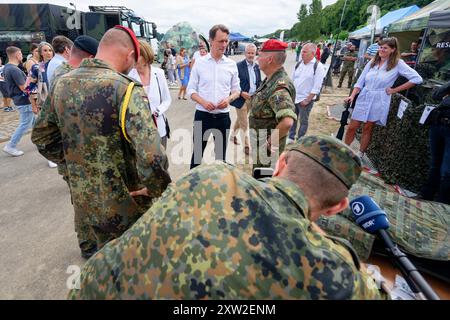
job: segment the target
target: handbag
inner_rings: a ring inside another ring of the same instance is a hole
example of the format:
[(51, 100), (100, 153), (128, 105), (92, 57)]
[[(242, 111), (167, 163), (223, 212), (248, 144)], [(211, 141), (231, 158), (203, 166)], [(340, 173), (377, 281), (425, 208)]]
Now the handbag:
[[(170, 128), (168, 120), (166, 116), (163, 115), (165, 114), (161, 114), (162, 118), (163, 117), (165, 124), (166, 133), (167, 139), (170, 139)], [(158, 86), (159, 93), (160, 99), (160, 105), (162, 102), (162, 98), (160, 86), (158, 76), (156, 73), (155, 76)]]

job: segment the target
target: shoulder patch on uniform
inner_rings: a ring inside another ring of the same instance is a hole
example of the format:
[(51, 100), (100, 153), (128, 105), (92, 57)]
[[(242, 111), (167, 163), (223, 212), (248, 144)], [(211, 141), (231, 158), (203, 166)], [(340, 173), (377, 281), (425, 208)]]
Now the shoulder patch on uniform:
[(126, 78), (129, 82), (134, 82), (135, 84), (135, 86), (142, 86), (142, 84), (140, 82), (133, 78), (125, 74), (121, 73), (119, 73), (122, 77)]

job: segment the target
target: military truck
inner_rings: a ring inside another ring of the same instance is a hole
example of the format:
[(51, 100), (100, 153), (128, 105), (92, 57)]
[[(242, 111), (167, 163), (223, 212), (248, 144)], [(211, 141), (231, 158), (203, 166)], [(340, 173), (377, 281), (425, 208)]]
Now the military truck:
[(83, 34), (89, 35), (99, 40), (107, 30), (116, 25), (122, 25), (128, 27), (133, 30), (138, 38), (146, 40), (151, 45), (151, 39), (156, 38), (157, 34), (157, 28), (155, 23), (147, 21), (143, 18), (136, 15), (134, 11), (122, 6), (89, 6), (90, 12), (87, 12), (82, 15), (82, 24)]
[(63, 35), (73, 40), (79, 35), (89, 35), (99, 40), (107, 30), (115, 25), (122, 25), (133, 29), (138, 38), (144, 39), (150, 43), (152, 38), (156, 38), (156, 24), (136, 15), (134, 11), (122, 6), (89, 6), (89, 12), (84, 12), (76, 10), (75, 6), (71, 8), (56, 5), (46, 4), (0, 4), (0, 57), (6, 58), (5, 50), (7, 47), (13, 45), (21, 48), (25, 56), (28, 54), (31, 43), (38, 43), (42, 41), (51, 42), (54, 37), (58, 35)]

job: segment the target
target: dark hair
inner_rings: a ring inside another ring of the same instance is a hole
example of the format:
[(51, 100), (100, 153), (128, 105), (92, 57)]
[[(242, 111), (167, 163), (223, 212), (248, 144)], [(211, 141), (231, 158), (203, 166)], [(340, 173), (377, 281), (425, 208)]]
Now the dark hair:
[(52, 41), (52, 46), (54, 50), (55, 53), (61, 54), (65, 51), (66, 47), (70, 49), (73, 47), (73, 42), (68, 38), (64, 36), (56, 36)]
[(32, 53), (36, 48), (37, 50), (39, 46), (40, 45), (36, 43), (32, 43), (30, 47), (30, 53)]
[(212, 27), (209, 32), (209, 38), (212, 40), (214, 40), (215, 37), (218, 30), (219, 30), (229, 35), (230, 33), (229, 29), (224, 25), (220, 24), (219, 24)]
[[(389, 71), (395, 67), (400, 59), (400, 54), (399, 49), (398, 42), (397, 38), (393, 37), (389, 38), (385, 38), (378, 43), (380, 47), (383, 45), (387, 44), (390, 48), (395, 49), (395, 51), (391, 53), (391, 54), (388, 59), (388, 62), (386, 70)], [(377, 52), (371, 63), (371, 68), (380, 63), (381, 59), (379, 55), (379, 52)]]

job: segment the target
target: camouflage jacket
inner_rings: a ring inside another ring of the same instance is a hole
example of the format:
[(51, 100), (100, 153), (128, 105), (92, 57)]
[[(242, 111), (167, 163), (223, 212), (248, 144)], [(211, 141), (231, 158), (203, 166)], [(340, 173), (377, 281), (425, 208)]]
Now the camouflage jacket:
[[(75, 69), (72, 66), (66, 62), (64, 62), (59, 66), (57, 67), (54, 73), (53, 81), (50, 89), (53, 87), (57, 79), (58, 79), (65, 74)], [(58, 173), (62, 176), (65, 181), (68, 182), (68, 175), (67, 168), (64, 161), (64, 163), (60, 163), (57, 168), (58, 169)]]
[[(101, 226), (106, 229), (123, 229), (139, 218), (150, 206), (152, 199), (159, 197), (170, 182), (170, 177), (167, 171), (168, 163), (164, 150), (161, 146), (158, 133), (152, 119), (146, 95), (141, 85), (137, 84), (133, 92), (126, 114), (126, 131), (132, 143), (127, 142), (123, 136), (119, 121), (119, 112), (128, 84), (133, 80), (115, 71), (108, 65), (100, 60), (85, 58), (79, 68), (64, 75), (56, 81), (38, 117), (32, 133), (32, 140), (44, 157), (59, 164), (66, 164), (70, 189), (76, 215), (88, 217), (87, 223)], [(128, 193), (146, 186), (151, 197), (131, 197)]]
[(53, 81), (52, 85), (50, 89), (54, 86), (56, 79), (57, 79), (71, 71), (75, 69), (72, 66), (66, 62), (64, 62), (59, 66), (57, 67), (54, 73)]
[[(349, 61), (343, 60), (343, 69), (353, 69), (355, 65), (355, 61)], [(353, 57), (357, 58), (358, 56), (358, 52), (356, 51), (350, 52), (352, 51), (349, 51), (344, 54), (344, 57)]]
[(257, 180), (225, 163), (200, 166), (169, 186), (160, 199), (121, 237), (109, 243), (86, 263), (81, 274), (80, 290), (74, 289), (68, 294), (71, 299), (374, 299), (380, 297), (371, 278), (358, 270), (349, 252), (342, 246), (322, 234), (306, 217), (309, 213), (308, 201), (297, 185), (287, 180), (277, 178)]
[(283, 117), (290, 117), (296, 120), (295, 107), (294, 103), (295, 97), (295, 89), (293, 84), (283, 67), (278, 71), (273, 74), (269, 80), (266, 78), (261, 84), (251, 99), (249, 115), (249, 125), (251, 129), (275, 129)]

